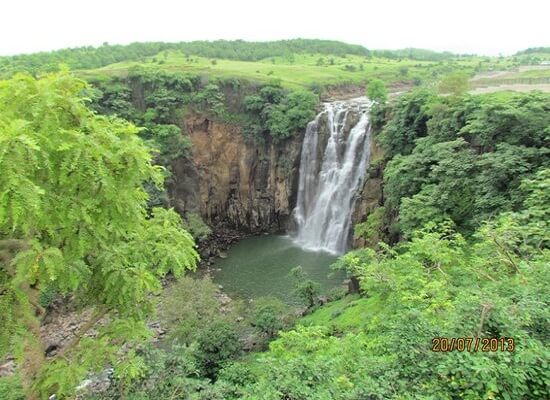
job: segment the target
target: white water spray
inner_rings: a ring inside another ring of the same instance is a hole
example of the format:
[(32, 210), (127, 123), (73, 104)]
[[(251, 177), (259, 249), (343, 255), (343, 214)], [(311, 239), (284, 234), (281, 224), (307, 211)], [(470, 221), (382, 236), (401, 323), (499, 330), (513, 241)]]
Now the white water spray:
[[(302, 146), (297, 204), (293, 214), (298, 228), (295, 241), (304, 248), (317, 251), (321, 250), (337, 254), (343, 253), (347, 250), (351, 223), (351, 215), (355, 201), (355, 195), (362, 184), (369, 161), (370, 127), (368, 116), (369, 102), (365, 97), (352, 100), (326, 103), (322, 112), (308, 124)], [(329, 134), (327, 144), (322, 155), (318, 148), (320, 141), (320, 126), (323, 122), (328, 124)], [(358, 118), (358, 122), (349, 130), (349, 118)]]

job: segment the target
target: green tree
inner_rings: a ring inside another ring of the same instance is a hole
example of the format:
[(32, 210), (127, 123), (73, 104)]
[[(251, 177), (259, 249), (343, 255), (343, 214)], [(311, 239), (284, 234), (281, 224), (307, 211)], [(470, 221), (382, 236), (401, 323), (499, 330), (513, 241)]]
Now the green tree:
[(414, 148), (416, 139), (427, 135), (428, 129), (427, 123), (430, 117), (429, 112), (429, 106), (433, 101), (435, 97), (434, 93), (425, 89), (416, 89), (397, 98), (391, 112), (391, 118), (388, 122), (379, 136), (379, 139), (384, 149), (386, 158), (390, 159), (399, 154), (410, 154)]
[(464, 73), (460, 72), (456, 72), (448, 75), (443, 78), (439, 84), (438, 88), (440, 93), (459, 95), (464, 93), (468, 90), (469, 86), (468, 79), (468, 75)]
[(197, 347), (196, 356), (206, 376), (214, 379), (218, 371), (224, 363), (236, 357), (242, 351), (242, 347), (236, 330), (234, 325), (220, 320), (209, 325), (198, 333), (197, 338)]
[(278, 139), (283, 139), (289, 137), (294, 133), (305, 128), (308, 122), (312, 120), (315, 116), (315, 108), (318, 103), (318, 96), (306, 90), (302, 90), (292, 92), (282, 100), (280, 104), (269, 108), (267, 122), (266, 120), (267, 127), (272, 135)]
[(294, 293), (305, 303), (308, 308), (312, 308), (316, 305), (320, 290), (320, 285), (316, 282), (308, 278), (306, 274), (301, 266), (297, 266), (290, 271), (290, 276), (295, 280)]
[(314, 118), (316, 109), (319, 99), (317, 95), (307, 90), (301, 90), (285, 93), (284, 89), (278, 84), (270, 84), (262, 87), (257, 95), (246, 96), (244, 100), (244, 105), (248, 115), (247, 131), (251, 133), (257, 139), (261, 139), (262, 135), (269, 134), (277, 140), (282, 140), (304, 129), (309, 121)]
[(261, 334), (265, 335), (267, 339), (271, 339), (282, 329), (289, 326), (291, 318), (288, 314), (288, 306), (280, 300), (276, 298), (265, 297), (263, 298), (256, 299), (253, 306), (252, 314), (252, 324)]
[(387, 90), (383, 81), (379, 79), (374, 79), (369, 82), (367, 90), (367, 96), (372, 100), (381, 103), (385, 103), (387, 100)]
[[(193, 269), (198, 258), (192, 237), (182, 228), (180, 218), (173, 210), (153, 209), (148, 215), (145, 182), (162, 185), (162, 168), (152, 165), (151, 154), (138, 136), (136, 127), (120, 119), (98, 116), (87, 109), (83, 95), (87, 85), (67, 74), (45, 76), (38, 80), (25, 75), (16, 75), (12, 80), (0, 81), (0, 292), (0, 303), (7, 304), (8, 313), (0, 318), (11, 323), (0, 328), (1, 355), (12, 351), (18, 358), (24, 385), (29, 395), (39, 392), (43, 397), (55, 392), (61, 395), (69, 394), (88, 371), (110, 362), (117, 366), (118, 375), (122, 380), (140, 376), (139, 356), (131, 351), (117, 358), (113, 341), (130, 342), (144, 340), (149, 334), (143, 322), (152, 308), (149, 294), (161, 290), (160, 278), (171, 271), (178, 277), (187, 269)], [(39, 338), (38, 325), (43, 312), (37, 301), (40, 292), (53, 286), (61, 294), (75, 296), (79, 304), (93, 309), (92, 318), (85, 323), (72, 342), (51, 359), (43, 360), (44, 348)], [(94, 341), (84, 335), (101, 318), (105, 320)]]
[(369, 246), (374, 246), (380, 241), (381, 237), (381, 231), (383, 228), (384, 217), (385, 211), (384, 207), (377, 207), (370, 213), (365, 221), (357, 224), (354, 228), (354, 236), (364, 239)]
[(390, 224), (390, 232), (397, 232), (406, 236), (430, 222), (451, 219), (461, 233), (469, 235), (484, 221), (503, 211), (520, 209), (525, 194), (520, 188), (521, 180), (550, 165), (549, 160), (550, 149), (544, 139), (545, 132), (550, 123), (548, 95), (542, 93), (520, 94), (498, 94), (474, 96), (438, 96), (422, 90), (401, 96), (391, 107), (390, 118), (379, 137), (388, 160), (384, 173), (384, 182), (386, 222)]

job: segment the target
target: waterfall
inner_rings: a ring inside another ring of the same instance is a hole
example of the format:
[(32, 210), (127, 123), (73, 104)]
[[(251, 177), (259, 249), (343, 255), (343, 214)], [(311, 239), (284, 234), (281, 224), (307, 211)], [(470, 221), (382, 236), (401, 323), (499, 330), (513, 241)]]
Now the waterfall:
[[(307, 127), (302, 147), (299, 176), (297, 205), (293, 213), (297, 227), (295, 242), (306, 249), (327, 251), (331, 253), (340, 254), (346, 251), (351, 227), (351, 218), (357, 190), (361, 187), (369, 158), (370, 127), (368, 117), (368, 109), (370, 104), (365, 97), (346, 101), (324, 103), (324, 109)], [(321, 132), (322, 127), (328, 138), (323, 138)], [(319, 147), (326, 140), (324, 152)]]

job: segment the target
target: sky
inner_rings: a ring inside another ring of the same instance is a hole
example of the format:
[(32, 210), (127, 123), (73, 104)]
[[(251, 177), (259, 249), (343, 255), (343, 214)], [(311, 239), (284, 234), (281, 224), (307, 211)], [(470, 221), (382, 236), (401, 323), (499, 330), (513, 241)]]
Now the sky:
[(370, 49), (395, 49), (409, 47), (426, 48), (434, 50), (493, 55), (508, 55), (529, 47), (550, 46), (550, 1), (546, 0), (375, 0), (273, 0), (269, 1), (231, 0), (151, 0), (1, 0), (0, 56), (90, 45), (97, 46), (105, 42), (112, 44), (125, 44), (138, 41), (164, 41), (169, 42), (199, 40), (236, 39), (259, 41), (298, 38), (332, 39), (362, 45)]

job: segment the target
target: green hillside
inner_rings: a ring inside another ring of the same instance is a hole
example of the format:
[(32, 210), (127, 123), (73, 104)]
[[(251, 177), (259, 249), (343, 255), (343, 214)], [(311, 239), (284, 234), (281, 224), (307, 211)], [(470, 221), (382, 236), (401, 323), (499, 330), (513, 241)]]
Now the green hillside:
[(390, 84), (420, 84), (432, 82), (451, 72), (462, 71), (470, 76), (477, 72), (509, 69), (531, 60), (531, 54), (519, 55), (514, 58), (481, 57), (418, 49), (388, 50), (369, 50), (361, 46), (334, 41), (295, 39), (286, 41), (263, 42), (228, 41), (167, 43), (158, 42), (123, 45), (104, 45), (97, 48), (87, 47), (7, 57), (0, 57), (0, 76), (10, 76), (16, 72), (25, 71), (36, 74), (58, 70), (63, 65), (85, 78), (101, 76), (125, 76), (132, 67), (143, 66), (157, 70), (173, 71), (217, 77), (233, 77), (262, 83), (278, 81), (287, 88), (330, 86), (348, 84), (364, 85), (373, 78), (378, 78)]

